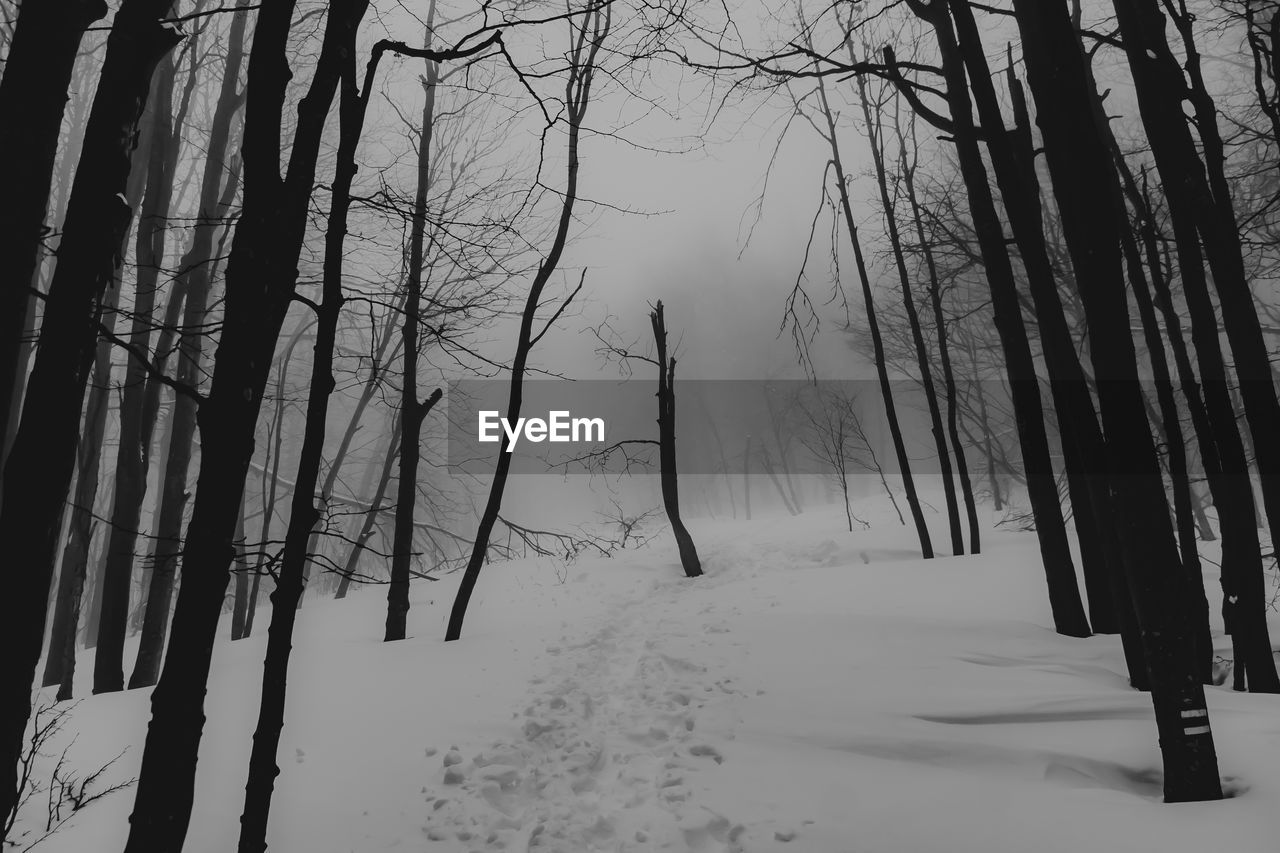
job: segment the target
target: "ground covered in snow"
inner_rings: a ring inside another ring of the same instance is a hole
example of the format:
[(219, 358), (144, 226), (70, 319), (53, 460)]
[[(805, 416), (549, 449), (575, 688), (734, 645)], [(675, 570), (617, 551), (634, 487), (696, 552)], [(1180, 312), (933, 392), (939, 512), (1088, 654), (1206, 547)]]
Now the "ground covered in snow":
[[(665, 535), (646, 548), (569, 565), (540, 559), (492, 565), (482, 574), (462, 642), (440, 641), (457, 578), (414, 583), (409, 641), (380, 643), (385, 587), (366, 587), (343, 602), (309, 600), (301, 612), (269, 839), (272, 850), (316, 853), (519, 851), (719, 851), (821, 853), (1125, 853), (1129, 851), (1271, 853), (1280, 839), (1280, 699), (1211, 688), (1209, 702), (1222, 769), (1235, 796), (1220, 803), (1167, 806), (1160, 802), (1159, 758), (1149, 699), (1127, 688), (1116, 638), (1069, 639), (1053, 634), (1033, 535), (990, 531), (981, 556), (920, 561), (908, 530), (893, 523), (849, 535), (838, 512), (814, 511), (797, 518), (696, 522), (693, 528), (708, 576), (686, 581)], [(269, 613), (262, 610), (255, 638), (217, 647), (187, 853), (234, 850)], [(76, 765), (93, 768), (125, 749), (111, 776), (136, 774), (149, 711), (147, 690), (89, 698), (75, 708), (66, 731)], [(47, 852), (121, 850), (133, 793), (127, 790), (86, 808), (36, 848)], [(89, 656), (77, 668), (88, 679)]]

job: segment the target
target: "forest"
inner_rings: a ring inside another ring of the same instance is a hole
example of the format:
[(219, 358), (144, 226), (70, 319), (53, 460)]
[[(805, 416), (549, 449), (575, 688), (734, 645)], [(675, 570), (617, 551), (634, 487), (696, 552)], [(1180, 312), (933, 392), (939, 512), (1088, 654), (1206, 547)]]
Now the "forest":
[(0, 0), (0, 282), (0, 686), (0, 847), (22, 851), (334, 850), (775, 851), (1267, 850), (1276, 837), (1280, 596), (1280, 1), (1216, 0)]

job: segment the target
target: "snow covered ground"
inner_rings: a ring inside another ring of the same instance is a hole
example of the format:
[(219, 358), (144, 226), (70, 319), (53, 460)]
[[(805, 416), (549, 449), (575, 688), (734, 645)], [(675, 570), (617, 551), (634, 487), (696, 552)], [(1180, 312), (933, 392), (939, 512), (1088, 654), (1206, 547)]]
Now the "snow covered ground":
[[(272, 850), (326, 853), (513, 851), (795, 851), (799, 853), (1125, 853), (1129, 851), (1271, 853), (1280, 843), (1280, 720), (1276, 698), (1210, 689), (1209, 702), (1223, 772), (1235, 796), (1219, 803), (1170, 806), (1160, 803), (1159, 758), (1149, 699), (1127, 688), (1117, 638), (1068, 639), (1053, 634), (1033, 535), (988, 531), (982, 556), (920, 561), (910, 531), (893, 523), (849, 535), (835, 509), (753, 521), (702, 521), (691, 524), (708, 576), (686, 581), (666, 535), (645, 548), (569, 565), (537, 559), (489, 566), (482, 575), (461, 642), (440, 641), (457, 578), (414, 583), (409, 641), (381, 644), (385, 587), (365, 587), (343, 602), (310, 599), (301, 612), (269, 839)], [(217, 646), (187, 852), (234, 850), (269, 612), (262, 610), (254, 639)], [(72, 760), (92, 769), (127, 747), (111, 775), (124, 779), (136, 773), (149, 712), (147, 690), (84, 699), (68, 724)], [(90, 806), (37, 848), (46, 852), (121, 850), (133, 795), (129, 790)], [(85, 696), (92, 659), (79, 663)]]

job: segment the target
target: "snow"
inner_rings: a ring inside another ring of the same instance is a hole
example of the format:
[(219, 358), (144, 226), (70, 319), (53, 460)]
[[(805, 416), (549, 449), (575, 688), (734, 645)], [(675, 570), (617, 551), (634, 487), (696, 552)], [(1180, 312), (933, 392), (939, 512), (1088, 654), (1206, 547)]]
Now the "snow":
[[(274, 850), (344, 851), (746, 851), (946, 853), (1272, 851), (1280, 828), (1280, 718), (1273, 698), (1209, 689), (1209, 704), (1223, 773), (1234, 796), (1221, 802), (1171, 806), (1160, 803), (1159, 758), (1149, 698), (1128, 688), (1117, 638), (1070, 639), (1053, 634), (1033, 535), (990, 531), (981, 556), (919, 561), (911, 535), (869, 501), (856, 511), (880, 517), (873, 530), (846, 534), (839, 510), (751, 521), (696, 521), (691, 525), (708, 575), (687, 581), (665, 535), (646, 548), (565, 566), (547, 559), (489, 565), (480, 580), (461, 642), (441, 642), (457, 578), (414, 583), (410, 640), (381, 644), (384, 587), (364, 587), (343, 602), (309, 599), (300, 614), (269, 841)], [(254, 639), (217, 646), (187, 853), (222, 852), (235, 846), (269, 612), (262, 611)], [(135, 775), (149, 714), (147, 690), (87, 698), (73, 711), (74, 760), (91, 769), (127, 747), (114, 777)], [(123, 846), (132, 791), (91, 805), (38, 847), (46, 851), (109, 851)], [(88, 693), (91, 654), (81, 654), (81, 695)]]

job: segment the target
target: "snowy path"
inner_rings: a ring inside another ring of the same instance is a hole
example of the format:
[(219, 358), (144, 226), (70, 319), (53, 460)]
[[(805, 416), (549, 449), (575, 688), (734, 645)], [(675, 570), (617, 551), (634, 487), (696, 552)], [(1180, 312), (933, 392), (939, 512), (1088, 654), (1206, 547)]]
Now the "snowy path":
[[(678, 600), (682, 587), (663, 585), (641, 599), (622, 601), (583, 641), (546, 648), (547, 670), (532, 677), (530, 702), (519, 715), (520, 737), (494, 743), (478, 755), (464, 756), (453, 748), (442, 756), (442, 785), (429, 794), (428, 839), (456, 844), (438, 849), (569, 852), (669, 849), (699, 851), (739, 851), (743, 825), (698, 803), (697, 774), (723, 762), (722, 750), (701, 732), (700, 721), (709, 715), (720, 719), (740, 693), (688, 654), (706, 648), (706, 635), (691, 634), (689, 622), (673, 615), (690, 609)], [(716, 630), (716, 605), (704, 605), (695, 631)]]

